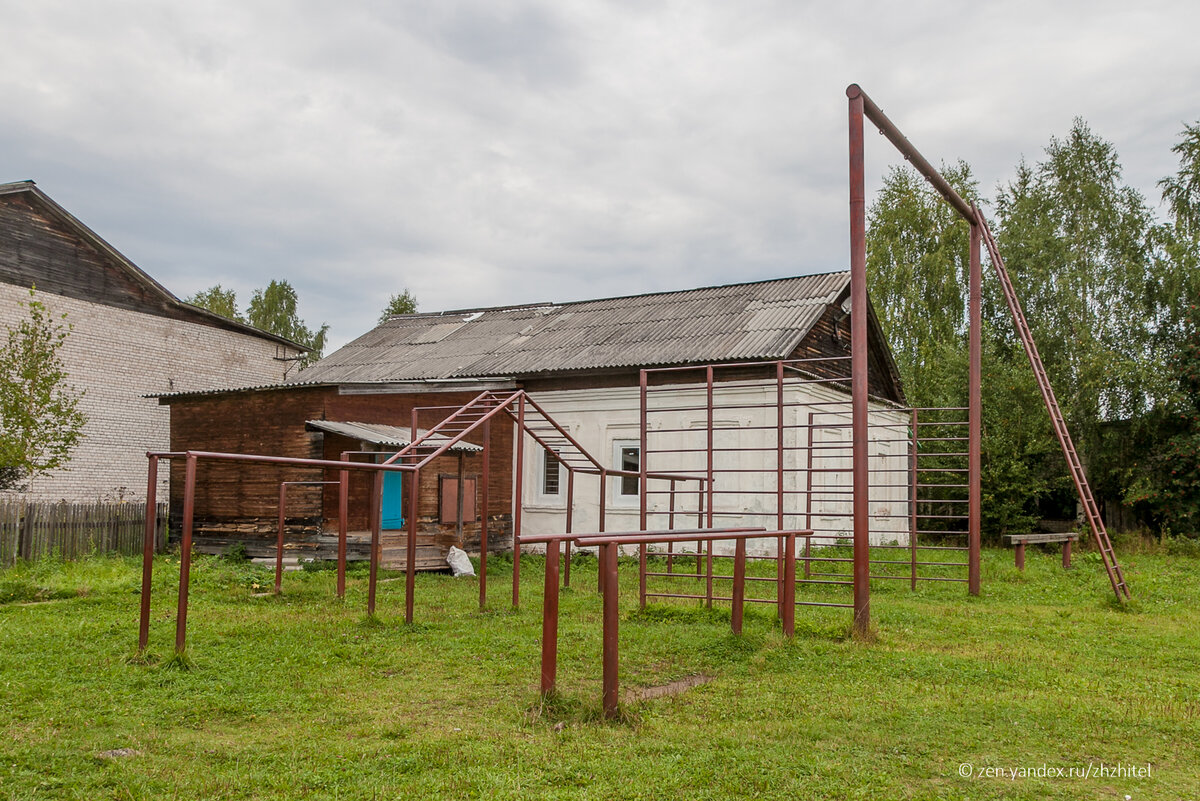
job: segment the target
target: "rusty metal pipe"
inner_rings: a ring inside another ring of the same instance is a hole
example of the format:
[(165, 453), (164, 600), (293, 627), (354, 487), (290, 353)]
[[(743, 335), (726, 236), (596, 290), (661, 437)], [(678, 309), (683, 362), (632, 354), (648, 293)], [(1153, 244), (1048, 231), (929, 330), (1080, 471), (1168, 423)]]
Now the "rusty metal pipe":
[(969, 325), (969, 389), (968, 393), (969, 419), (968, 467), (969, 475), (968, 544), (969, 550), (968, 593), (976, 596), (980, 594), (981, 497), (981, 422), (982, 418), (981, 395), (981, 286), (982, 279), (981, 258), (981, 232), (978, 224), (973, 223), (970, 228)]
[(543, 619), (541, 673), (541, 693), (545, 695), (553, 691), (556, 683), (557, 641), (559, 610), (559, 542), (555, 540), (547, 544), (543, 604)]
[(866, 213), (863, 120), (865, 96), (855, 84), (847, 90), (849, 102), (850, 261), (851, 273), (852, 441), (854, 590), (854, 631), (857, 636), (866, 636), (870, 627), (869, 596), (869, 539), (870, 535), (868, 425), (868, 320), (865, 229)]
[(189, 597), (190, 565), (195, 504), (195, 489), (197, 465), (197, 456), (189, 452), (186, 457), (184, 499), (180, 557), (180, 574), (177, 610), (175, 652), (182, 655), (186, 647), (186, 631)]
[(144, 652), (148, 645), (153, 563), (156, 543), (157, 527), (156, 500), (158, 461), (158, 455), (148, 455), (148, 471), (146, 501), (146, 516), (143, 546), (143, 557), (139, 628), (139, 652)]

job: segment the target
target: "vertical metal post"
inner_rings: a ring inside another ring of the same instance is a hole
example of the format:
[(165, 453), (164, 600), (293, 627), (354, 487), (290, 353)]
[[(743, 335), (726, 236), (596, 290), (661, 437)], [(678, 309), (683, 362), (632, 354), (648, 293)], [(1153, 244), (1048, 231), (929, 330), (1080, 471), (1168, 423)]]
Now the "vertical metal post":
[[(674, 530), (676, 505), (676, 479), (671, 479), (669, 483), (670, 487), (669, 496), (668, 530)], [(667, 568), (667, 573), (673, 573), (673, 542), (668, 543)]]
[[(415, 590), (416, 554), (421, 476), (420, 470), (415, 470), (410, 474), (409, 483), (409, 515), (406, 547), (405, 606), (405, 622), (411, 624), (414, 618)], [(382, 485), (377, 494), (381, 496)]]
[(868, 443), (868, 338), (869, 313), (867, 302), (865, 222), (866, 216), (863, 123), (864, 102), (861, 90), (855, 84), (847, 90), (849, 102), (850, 263), (851, 283), (852, 434), (853, 514), (853, 557), (854, 613), (853, 630), (856, 636), (866, 636), (870, 628), (869, 593), (869, 548), (870, 526)]
[(968, 566), (968, 590), (971, 595), (980, 595), (981, 495), (981, 259), (981, 232), (978, 222), (970, 225), (969, 327), (969, 439)]
[[(647, 448), (648, 442), (647, 419), (647, 372), (641, 369), (639, 378), (640, 399), (639, 484), (639, 531), (647, 531), (648, 513), (648, 459)], [(647, 543), (638, 544), (639, 568), (639, 608), (644, 609), (646, 601)]]
[(795, 600), (795, 555), (796, 536), (794, 532), (785, 537), (785, 549), (786, 553), (785, 574), (782, 616), (782, 626), (784, 635), (791, 638), (794, 634)]
[(706, 420), (707, 436), (707, 490), (708, 494), (707, 503), (707, 527), (712, 528), (714, 524), (714, 412), (713, 404), (714, 400), (714, 368), (710, 364), (706, 368), (707, 416)]
[[(570, 534), (573, 529), (573, 503), (575, 470), (568, 467), (567, 472), (567, 489), (566, 502), (567, 506), (566, 513), (565, 533)], [(563, 566), (563, 582), (566, 587), (570, 587), (571, 541), (567, 539), (565, 553), (565, 562)]]
[(186, 647), (186, 625), (188, 609), (191, 549), (192, 545), (197, 459), (195, 455), (188, 453), (186, 457), (184, 499), (180, 554), (180, 575), (178, 595), (175, 650), (177, 654), (183, 653)]
[[(807, 461), (806, 474), (806, 497), (805, 528), (813, 529), (812, 515), (813, 511), (814, 469), (814, 413), (810, 411), (808, 415), (806, 457)], [(804, 578), (808, 580), (811, 576), (811, 537), (806, 537), (804, 545), (805, 560), (804, 565)]]
[(732, 596), (731, 627), (734, 634), (742, 634), (745, 580), (746, 556), (746, 539), (740, 538), (736, 540), (735, 549), (733, 584)]
[[(698, 503), (697, 528), (705, 528), (705, 482), (700, 482), (697, 489)], [(703, 566), (703, 542), (699, 539), (696, 544), (696, 578), (698, 579), (702, 576)]]
[[(337, 553), (337, 598), (344, 598), (346, 582), (347, 545), (348, 533), (349, 493), (350, 470), (339, 470), (338, 504), (339, 514)], [(348, 453), (341, 453), (341, 460), (349, 462), (350, 458)]]
[(543, 622), (541, 672), (541, 693), (545, 695), (553, 691), (556, 683), (557, 641), (559, 607), (559, 541), (555, 540), (547, 544), (543, 604)]
[(522, 522), (525, 422), (525, 396), (523, 392), (518, 399), (518, 413), (515, 449), (513, 516), (513, 561), (512, 584), (512, 605), (514, 609), (519, 607), (519, 583), (521, 548), (520, 542)]
[(606, 507), (607, 485), (607, 469), (601, 468), (599, 474), (599, 508), (598, 531), (603, 533), (606, 529)]
[(281, 587), (283, 567), (283, 555), (287, 486), (286, 482), (281, 482), (279, 494), (279, 506), (278, 511), (274, 592), (277, 595), (281, 594)]
[(602, 547), (602, 571), (605, 575), (603, 601), (602, 668), (602, 681), (603, 689), (602, 704), (605, 717), (614, 718), (618, 715), (619, 708), (618, 695), (618, 626), (619, 622), (617, 552), (618, 546), (613, 542)]
[[(777, 396), (777, 448), (776, 495), (777, 513), (776, 530), (784, 530), (784, 477), (784, 363), (779, 360), (776, 364)], [(782, 596), (784, 575), (783, 552), (783, 537), (778, 537), (776, 541), (777, 570), (776, 583), (777, 600)]]
[(377, 470), (372, 472), (372, 481), (369, 505), (370, 547), (369, 579), (368, 584), (368, 615), (373, 615), (375, 611), (377, 580), (377, 574), (380, 556), (381, 516), (383, 478), (383, 471)]
[(706, 542), (707, 557), (706, 562), (706, 607), (711, 609), (713, 600), (713, 581), (714, 573), (713, 569), (714, 565), (713, 560), (714, 556), (713, 551), (713, 540), (709, 538)]
[(487, 591), (486, 587), (487, 581), (488, 528), (490, 485), (490, 460), (491, 440), (490, 419), (484, 422), (482, 428), (483, 443), (482, 464), (481, 468), (483, 485), (481, 497), (480, 556), (479, 602), (481, 612), (486, 607)]
[(157, 534), (157, 510), (156, 495), (157, 487), (158, 455), (148, 454), (148, 470), (146, 500), (146, 518), (144, 531), (142, 577), (140, 605), (139, 636), (139, 652), (144, 652), (148, 645), (153, 563)]
[(919, 422), (917, 409), (913, 409), (911, 417), (910, 456), (910, 545), (911, 567), (911, 589), (915, 591), (917, 582), (917, 500), (918, 478), (918, 447), (919, 443), (918, 432)]

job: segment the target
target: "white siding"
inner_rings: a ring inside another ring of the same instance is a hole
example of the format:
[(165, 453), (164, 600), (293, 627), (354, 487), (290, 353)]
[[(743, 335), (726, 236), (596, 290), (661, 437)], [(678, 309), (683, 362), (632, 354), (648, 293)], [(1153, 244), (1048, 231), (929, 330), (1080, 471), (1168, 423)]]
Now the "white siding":
[[(717, 387), (714, 416), (714, 458), (715, 488), (733, 493), (715, 495), (714, 524), (718, 526), (757, 525), (775, 528), (777, 467), (776, 384), (747, 387)], [(613, 467), (613, 441), (639, 439), (639, 391), (637, 387), (537, 392), (535, 399), (594, 457)], [(872, 542), (908, 542), (908, 447), (902, 440), (907, 437), (907, 414), (879, 405), (872, 406), (871, 423), (887, 425), (872, 428)], [(806, 527), (807, 431), (808, 413), (844, 408), (848, 422), (849, 397), (820, 384), (787, 387), (785, 414), (784, 458), (785, 526)], [(840, 472), (814, 472), (812, 527), (822, 533), (851, 533), (850, 494), (819, 493), (820, 487), (849, 489), (849, 430), (824, 427), (813, 431), (816, 446), (832, 446), (843, 441), (845, 449), (814, 450), (819, 466)], [(707, 446), (707, 413), (694, 410), (655, 412), (649, 417), (650, 470), (705, 475), (705, 453), (667, 454), (659, 451)], [(523, 532), (554, 533), (565, 530), (566, 471), (558, 497), (541, 494), (541, 457), (539, 446), (527, 439), (526, 446)], [(599, 485), (596, 476), (576, 476), (573, 531), (598, 531)], [(639, 529), (638, 502), (620, 498), (616, 478), (610, 478), (607, 490), (606, 530), (613, 531)], [(705, 406), (705, 387), (693, 385), (651, 394), (651, 408)], [(688, 498), (678, 495), (676, 509), (691, 511), (676, 518), (677, 529), (696, 526), (696, 483), (691, 483)], [(648, 528), (667, 529), (668, 495), (650, 495)], [(773, 552), (773, 543), (759, 543), (758, 553)], [(650, 481), (651, 490), (668, 488), (666, 481)], [(835, 415), (821, 414), (821, 422), (839, 422)]]

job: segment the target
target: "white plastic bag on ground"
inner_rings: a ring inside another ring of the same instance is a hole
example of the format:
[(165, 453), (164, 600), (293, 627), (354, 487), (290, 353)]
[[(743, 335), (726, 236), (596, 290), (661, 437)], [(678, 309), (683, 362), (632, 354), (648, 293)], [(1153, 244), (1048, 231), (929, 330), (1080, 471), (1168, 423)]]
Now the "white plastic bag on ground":
[(450, 546), (446, 561), (451, 568), (453, 576), (457, 577), (465, 575), (470, 576), (475, 576), (472, 564), (465, 551), (454, 546)]

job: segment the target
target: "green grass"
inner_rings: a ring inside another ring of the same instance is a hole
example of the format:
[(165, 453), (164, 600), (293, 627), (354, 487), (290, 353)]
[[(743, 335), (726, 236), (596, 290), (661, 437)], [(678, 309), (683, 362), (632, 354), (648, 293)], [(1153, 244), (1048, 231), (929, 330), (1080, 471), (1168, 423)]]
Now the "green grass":
[[(511, 561), (492, 560), (490, 610), (477, 611), (478, 581), (424, 573), (417, 578), (416, 624), (403, 625), (404, 581), (381, 582), (376, 618), (365, 617), (366, 573), (352, 571), (345, 602), (335, 601), (333, 571), (288, 573), (282, 597), (254, 597), (274, 582), (269, 569), (201, 556), (194, 561), (187, 657), (172, 659), (178, 558), (156, 560), (150, 654), (135, 654), (140, 563), (114, 558), (26, 565), (0, 573), (0, 798), (440, 798), (685, 799), (764, 798), (972, 799), (1193, 798), (1200, 782), (1200, 559), (1141, 553), (1125, 557), (1135, 603), (1118, 607), (1094, 554), (1079, 555), (1074, 571), (1061, 571), (1055, 554), (1030, 551), (1025, 574), (1014, 571), (1011, 551), (984, 551), (982, 598), (968, 598), (962, 584), (882, 582), (872, 590), (873, 643), (848, 639), (848, 610), (799, 608), (794, 641), (782, 637), (771, 606), (749, 605), (742, 637), (729, 633), (728, 611), (679, 602), (636, 610), (636, 569), (622, 565), (621, 688), (652, 686), (703, 673), (713, 681), (673, 696), (628, 703), (619, 722), (600, 719), (600, 609), (594, 560), (578, 560), (561, 601), (559, 693), (539, 699), (541, 559), (522, 560), (522, 609), (509, 609)], [(962, 762), (983, 769), (1099, 770), (1101, 765), (1151, 765), (1149, 778), (960, 777)], [(824, 600), (845, 600), (845, 590), (825, 589)]]

